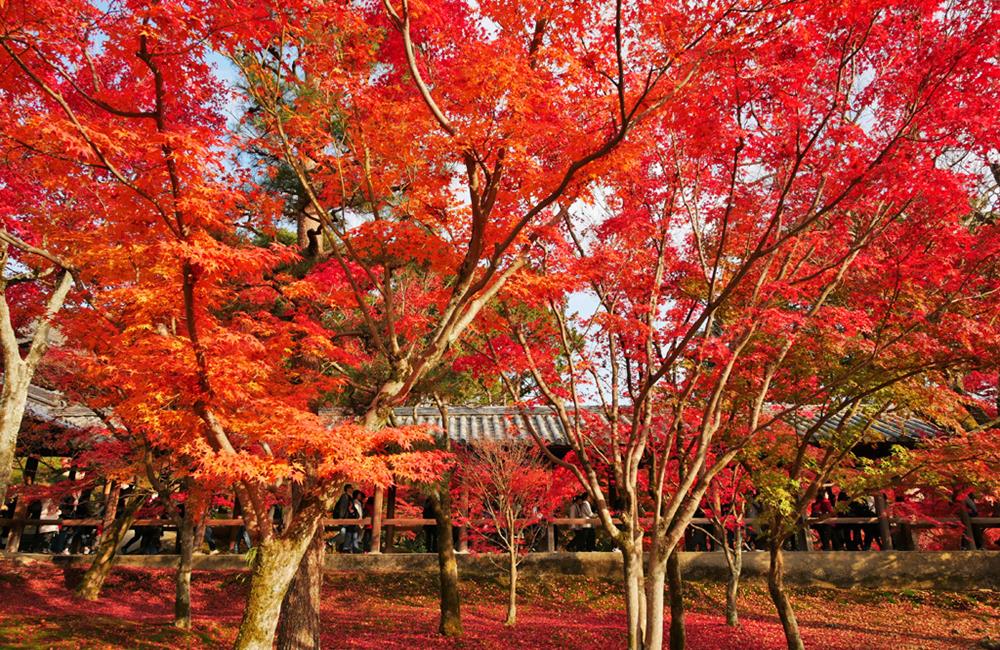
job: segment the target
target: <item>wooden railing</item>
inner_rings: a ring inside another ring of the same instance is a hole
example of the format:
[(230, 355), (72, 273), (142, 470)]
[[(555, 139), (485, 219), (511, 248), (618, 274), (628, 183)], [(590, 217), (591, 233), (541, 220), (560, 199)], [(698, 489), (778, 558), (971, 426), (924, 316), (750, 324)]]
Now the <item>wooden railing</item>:
[[(974, 548), (976, 537), (972, 527), (989, 528), (1000, 528), (1000, 517), (950, 517), (931, 520), (916, 520), (882, 515), (871, 517), (849, 517), (831, 516), (802, 519), (802, 530), (815, 526), (855, 525), (879, 525), (884, 543), (891, 548), (891, 527), (900, 526), (912, 529), (929, 529), (952, 525), (964, 527), (967, 538)], [(325, 528), (332, 529), (349, 526), (372, 527), (372, 539), (379, 539), (381, 529), (415, 529), (436, 524), (435, 519), (406, 517), (385, 518), (376, 516), (357, 519), (345, 519), (327, 518), (323, 521)], [(105, 522), (100, 518), (62, 519), (36, 519), (24, 517), (0, 519), (0, 527), (11, 528), (6, 553), (17, 553), (24, 528), (29, 526), (56, 525), (62, 527), (101, 527)], [(590, 525), (600, 529), (600, 522), (596, 519), (587, 519), (559, 517), (545, 520), (528, 520), (528, 523), (546, 526), (546, 551), (555, 551), (556, 528)], [(244, 520), (237, 518), (223, 519), (206, 519), (205, 525), (214, 528), (236, 528), (244, 526)], [(165, 528), (176, 528), (175, 520), (158, 518), (152, 519), (135, 519), (133, 526), (161, 526)], [(710, 530), (715, 524), (710, 518), (692, 518), (690, 526)], [(464, 550), (467, 531), (466, 526), (460, 526), (460, 550)], [(812, 535), (804, 534), (806, 550), (812, 550)], [(743, 524), (753, 527), (758, 519), (748, 517)], [(380, 553), (377, 543), (370, 553)], [(476, 524), (492, 525), (491, 521), (476, 522)]]

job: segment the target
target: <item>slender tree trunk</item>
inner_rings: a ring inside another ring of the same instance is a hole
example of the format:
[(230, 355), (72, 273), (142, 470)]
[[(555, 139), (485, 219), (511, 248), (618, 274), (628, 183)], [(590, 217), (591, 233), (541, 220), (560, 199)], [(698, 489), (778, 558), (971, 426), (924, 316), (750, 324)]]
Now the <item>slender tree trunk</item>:
[(440, 616), (439, 633), (447, 637), (460, 637), (463, 633), (460, 610), (461, 606), (458, 571), (452, 535), (451, 502), (448, 486), (450, 477), (450, 472), (438, 487), (436, 493), (431, 497), (437, 525), (437, 538), (440, 590)]
[(87, 570), (76, 590), (76, 595), (84, 600), (94, 601), (98, 599), (103, 585), (111, 571), (114, 558), (125, 535), (131, 527), (136, 515), (144, 500), (142, 496), (135, 496), (109, 527), (104, 528), (97, 546), (91, 566)]
[(509, 588), (507, 613), (505, 625), (512, 626), (516, 625), (517, 609), (516, 600), (518, 573), (517, 551), (516, 547), (509, 550), (509, 577), (510, 583)]
[(195, 543), (195, 531), (200, 512), (200, 509), (194, 498), (189, 498), (189, 502), (186, 506), (178, 529), (179, 541), (179, 556), (178, 567), (175, 577), (175, 589), (174, 626), (186, 630), (191, 629), (191, 593), (190, 589)]
[(664, 558), (659, 545), (654, 541), (647, 565), (645, 581), (646, 615), (644, 648), (648, 650), (660, 650), (663, 645), (664, 607), (664, 588), (669, 560)]
[(640, 537), (637, 543), (627, 549), (623, 549), (623, 566), (627, 625), (628, 635), (627, 642), (629, 650), (640, 650), (644, 639), (646, 613), (642, 556), (642, 545)]
[(319, 650), (321, 646), (320, 633), (321, 628), (320, 611), (325, 545), (323, 527), (319, 526), (301, 561), (283, 601), (278, 631), (277, 646), (278, 650)]
[[(680, 566), (678, 549), (675, 547), (669, 556), (666, 564), (666, 568), (671, 616), (670, 629), (670, 650), (683, 650), (686, 646), (686, 634), (684, 618), (685, 613), (683, 599), (683, 581)], [(662, 581), (659, 588), (662, 594)]]
[(783, 580), (783, 556), (782, 545), (783, 539), (776, 535), (772, 535), (769, 542), (770, 558), (768, 581), (769, 592), (782, 624), (788, 650), (805, 650), (799, 631), (792, 604), (786, 592)]
[(290, 525), (281, 536), (259, 541), (255, 548), (252, 568), (250, 592), (236, 641), (234, 646), (236, 650), (272, 650), (284, 598), (308, 548), (312, 542), (328, 504), (324, 501), (310, 508), (297, 511)]
[(5, 503), (6, 493), (11, 477), (17, 440), (27, 400), (31, 374), (19, 362), (12, 368), (4, 368), (3, 386), (0, 395), (0, 504)]
[(731, 549), (723, 536), (722, 545), (725, 551), (727, 564), (729, 571), (726, 595), (726, 622), (728, 626), (734, 627), (738, 626), (738, 591), (742, 568), (742, 529), (736, 528), (734, 540), (734, 545)]

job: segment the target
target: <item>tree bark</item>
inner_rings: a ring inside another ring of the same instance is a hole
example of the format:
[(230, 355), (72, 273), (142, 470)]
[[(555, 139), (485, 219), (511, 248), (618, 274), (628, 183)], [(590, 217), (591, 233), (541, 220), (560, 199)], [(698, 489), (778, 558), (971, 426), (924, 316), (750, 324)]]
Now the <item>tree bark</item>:
[(664, 611), (664, 591), (669, 561), (669, 555), (665, 560), (655, 541), (651, 549), (645, 576), (646, 617), (645, 626), (644, 648), (648, 650), (660, 650), (663, 645)]
[(623, 549), (623, 564), (627, 626), (627, 646), (629, 650), (639, 650), (644, 640), (645, 623), (646, 613), (641, 543), (641, 538), (638, 543), (627, 549)]
[(320, 613), (323, 567), (325, 556), (325, 543), (322, 525), (317, 530), (301, 561), (283, 601), (278, 629), (277, 648), (281, 650), (319, 650), (321, 646), (320, 633), (321, 628)]
[[(37, 323), (27, 355), (22, 359), (6, 295), (0, 295), (0, 347), (3, 359), (3, 379), (0, 394), (0, 504), (4, 503), (11, 475), (17, 440), (27, 401), (31, 381), (36, 368), (49, 347), (49, 337), (52, 319), (61, 308), (73, 283), (73, 278), (70, 272), (64, 269), (47, 301), (45, 311)], [(7, 244), (4, 248), (6, 260)], [(1, 290), (6, 291), (5, 282)]]
[(0, 504), (5, 503), (6, 493), (12, 473), (17, 440), (27, 400), (31, 374), (24, 369), (22, 364), (15, 364), (13, 368), (9, 367), (4, 368), (3, 386), (0, 395)]
[(437, 527), (437, 538), (440, 591), (440, 614), (439, 633), (447, 637), (460, 637), (463, 633), (460, 610), (461, 606), (458, 571), (452, 534), (451, 503), (448, 485), (450, 477), (450, 472), (438, 487), (436, 493), (431, 496)]
[(734, 627), (738, 626), (738, 591), (742, 568), (742, 532), (738, 527), (734, 534), (734, 545), (731, 549), (723, 536), (722, 545), (725, 551), (727, 564), (729, 571), (726, 595), (726, 622), (728, 626)]
[(769, 543), (770, 555), (770, 561), (768, 577), (768, 584), (769, 592), (782, 624), (788, 650), (805, 650), (799, 631), (792, 604), (785, 590), (783, 579), (783, 562), (782, 539), (777, 536), (772, 536)]
[(175, 587), (174, 626), (186, 630), (191, 629), (191, 594), (190, 590), (195, 542), (195, 531), (199, 518), (200, 510), (197, 503), (193, 503), (194, 499), (189, 497), (189, 502), (186, 506), (178, 529), (179, 541), (179, 556), (178, 567), (175, 577)]
[(87, 570), (76, 590), (76, 596), (89, 601), (95, 601), (99, 598), (101, 590), (112, 568), (113, 560), (126, 533), (131, 527), (137, 513), (145, 499), (141, 496), (135, 496), (132, 501), (128, 502), (123, 512), (118, 513), (118, 516), (111, 525), (103, 529), (91, 566)]
[[(670, 626), (670, 650), (683, 650), (686, 646), (686, 634), (684, 618), (685, 613), (683, 599), (683, 582), (677, 549), (676, 547), (671, 551), (666, 564), (666, 568), (669, 596), (671, 617)], [(662, 581), (659, 587), (662, 594)]]
[(517, 614), (516, 597), (518, 574), (517, 548), (509, 549), (509, 581), (510, 579), (507, 613), (505, 625), (510, 626), (515, 626)]
[(234, 648), (238, 650), (272, 650), (281, 611), (282, 603), (307, 549), (312, 542), (328, 504), (324, 501), (302, 510), (297, 511), (291, 523), (281, 536), (259, 541), (255, 548), (252, 568), (250, 592)]

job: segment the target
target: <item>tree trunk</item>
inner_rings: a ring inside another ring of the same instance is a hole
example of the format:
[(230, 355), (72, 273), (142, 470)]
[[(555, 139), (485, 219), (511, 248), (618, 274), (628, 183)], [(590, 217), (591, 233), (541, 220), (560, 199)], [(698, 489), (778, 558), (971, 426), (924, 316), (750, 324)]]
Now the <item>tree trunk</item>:
[(179, 542), (179, 556), (178, 567), (175, 577), (175, 587), (174, 626), (186, 630), (191, 629), (191, 594), (190, 590), (194, 548), (195, 544), (195, 530), (199, 516), (199, 509), (193, 498), (189, 498), (189, 502), (184, 509), (184, 515), (178, 528)]
[(260, 540), (254, 550), (249, 596), (234, 647), (238, 650), (272, 650), (284, 598), (308, 548), (313, 541), (322, 518), (329, 505), (325, 497), (297, 511), (293, 519), (281, 536)]
[(0, 394), (0, 505), (4, 504), (6, 497), (6, 491), (10, 482), (17, 440), (27, 400), (31, 374), (23, 369), (23, 364), (13, 368), (5, 368), (2, 390)]
[(36, 326), (27, 355), (22, 359), (12, 324), (12, 320), (6, 294), (0, 296), (0, 345), (3, 361), (3, 379), (0, 394), (0, 504), (4, 504), (10, 479), (17, 440), (26, 405), (31, 381), (36, 368), (49, 347), (49, 337), (52, 319), (61, 308), (74, 281), (71, 273), (64, 269), (46, 303), (44, 314), (36, 321)]
[(505, 625), (510, 626), (516, 625), (516, 595), (518, 575), (517, 548), (509, 549), (509, 579), (510, 581), (507, 613)]
[(282, 604), (278, 630), (277, 649), (282, 650), (319, 650), (321, 646), (320, 633), (321, 627), (320, 614), (321, 596), (325, 551), (324, 528), (319, 526), (301, 561)]
[(650, 552), (645, 578), (646, 617), (645, 626), (644, 648), (651, 650), (660, 650), (663, 645), (664, 607), (664, 588), (669, 560), (664, 558), (655, 540)]
[(769, 592), (782, 624), (788, 650), (805, 650), (799, 631), (792, 604), (785, 590), (783, 579), (783, 564), (782, 539), (778, 536), (772, 535), (769, 545), (770, 551), (770, 561), (768, 577)]
[(728, 626), (734, 627), (738, 626), (738, 605), (737, 601), (739, 584), (742, 568), (742, 532), (738, 527), (734, 534), (734, 545), (731, 549), (723, 536), (722, 545), (725, 551), (727, 564), (729, 572), (726, 595), (726, 622)]
[[(670, 628), (670, 650), (684, 650), (686, 643), (686, 635), (684, 619), (683, 584), (677, 548), (675, 546), (668, 558), (666, 570), (667, 574), (671, 617)], [(662, 594), (662, 581), (659, 588)]]
[(646, 613), (642, 557), (642, 545), (641, 538), (631, 548), (623, 549), (623, 565), (627, 626), (628, 633), (627, 646), (629, 650), (640, 650), (644, 637)]
[(433, 507), (437, 524), (437, 538), (440, 590), (440, 616), (439, 633), (447, 637), (460, 637), (463, 632), (460, 611), (461, 599), (460, 597), (458, 571), (452, 535), (451, 502), (448, 487), (450, 473), (441, 483), (432, 498)]
[(123, 512), (118, 513), (118, 516), (111, 525), (103, 529), (91, 566), (87, 570), (76, 590), (76, 595), (84, 600), (95, 601), (99, 598), (102, 587), (111, 570), (113, 560), (126, 533), (131, 527), (137, 513), (145, 499), (140, 496), (135, 496), (126, 506)]

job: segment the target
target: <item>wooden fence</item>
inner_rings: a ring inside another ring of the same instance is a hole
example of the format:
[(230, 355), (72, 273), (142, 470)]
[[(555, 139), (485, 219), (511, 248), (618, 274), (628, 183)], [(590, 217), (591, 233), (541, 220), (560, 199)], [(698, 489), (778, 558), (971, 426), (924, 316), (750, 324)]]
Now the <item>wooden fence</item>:
[[(912, 530), (956, 526), (964, 529), (964, 535), (972, 549), (978, 548), (976, 529), (1000, 528), (1000, 517), (951, 517), (932, 520), (916, 520), (886, 516), (880, 507), (876, 517), (827, 517), (803, 519), (801, 540), (806, 551), (814, 551), (812, 535), (807, 532), (810, 527), (842, 525), (879, 525), (884, 550), (893, 550), (892, 535), (893, 526), (905, 537), (912, 539)], [(392, 538), (396, 530), (412, 530), (434, 525), (435, 519), (375, 516), (358, 519), (323, 519), (326, 530), (350, 526), (371, 527), (371, 538), (379, 541), (383, 530), (391, 531), (386, 541), (387, 552), (393, 549)], [(35, 527), (43, 525), (56, 525), (62, 527), (101, 527), (107, 524), (102, 518), (70, 519), (34, 519), (23, 517), (0, 519), (0, 527), (10, 528), (6, 549), (7, 554), (18, 552), (25, 527)], [(590, 525), (600, 530), (600, 522), (596, 519), (576, 519), (560, 517), (529, 522), (546, 527), (545, 550), (551, 552), (556, 550), (556, 529)], [(244, 526), (243, 519), (205, 519), (205, 525), (214, 528), (239, 528)], [(173, 519), (135, 519), (133, 526), (161, 526), (166, 529), (176, 529), (176, 523)], [(689, 527), (712, 531), (716, 523), (706, 518), (693, 518)], [(459, 526), (459, 551), (467, 548), (468, 530), (467, 526)], [(382, 553), (381, 544), (374, 544), (369, 553)], [(749, 517), (744, 524), (753, 527), (757, 520)], [(492, 525), (491, 521), (473, 522), (478, 525)], [(907, 548), (914, 548), (911, 541)]]

